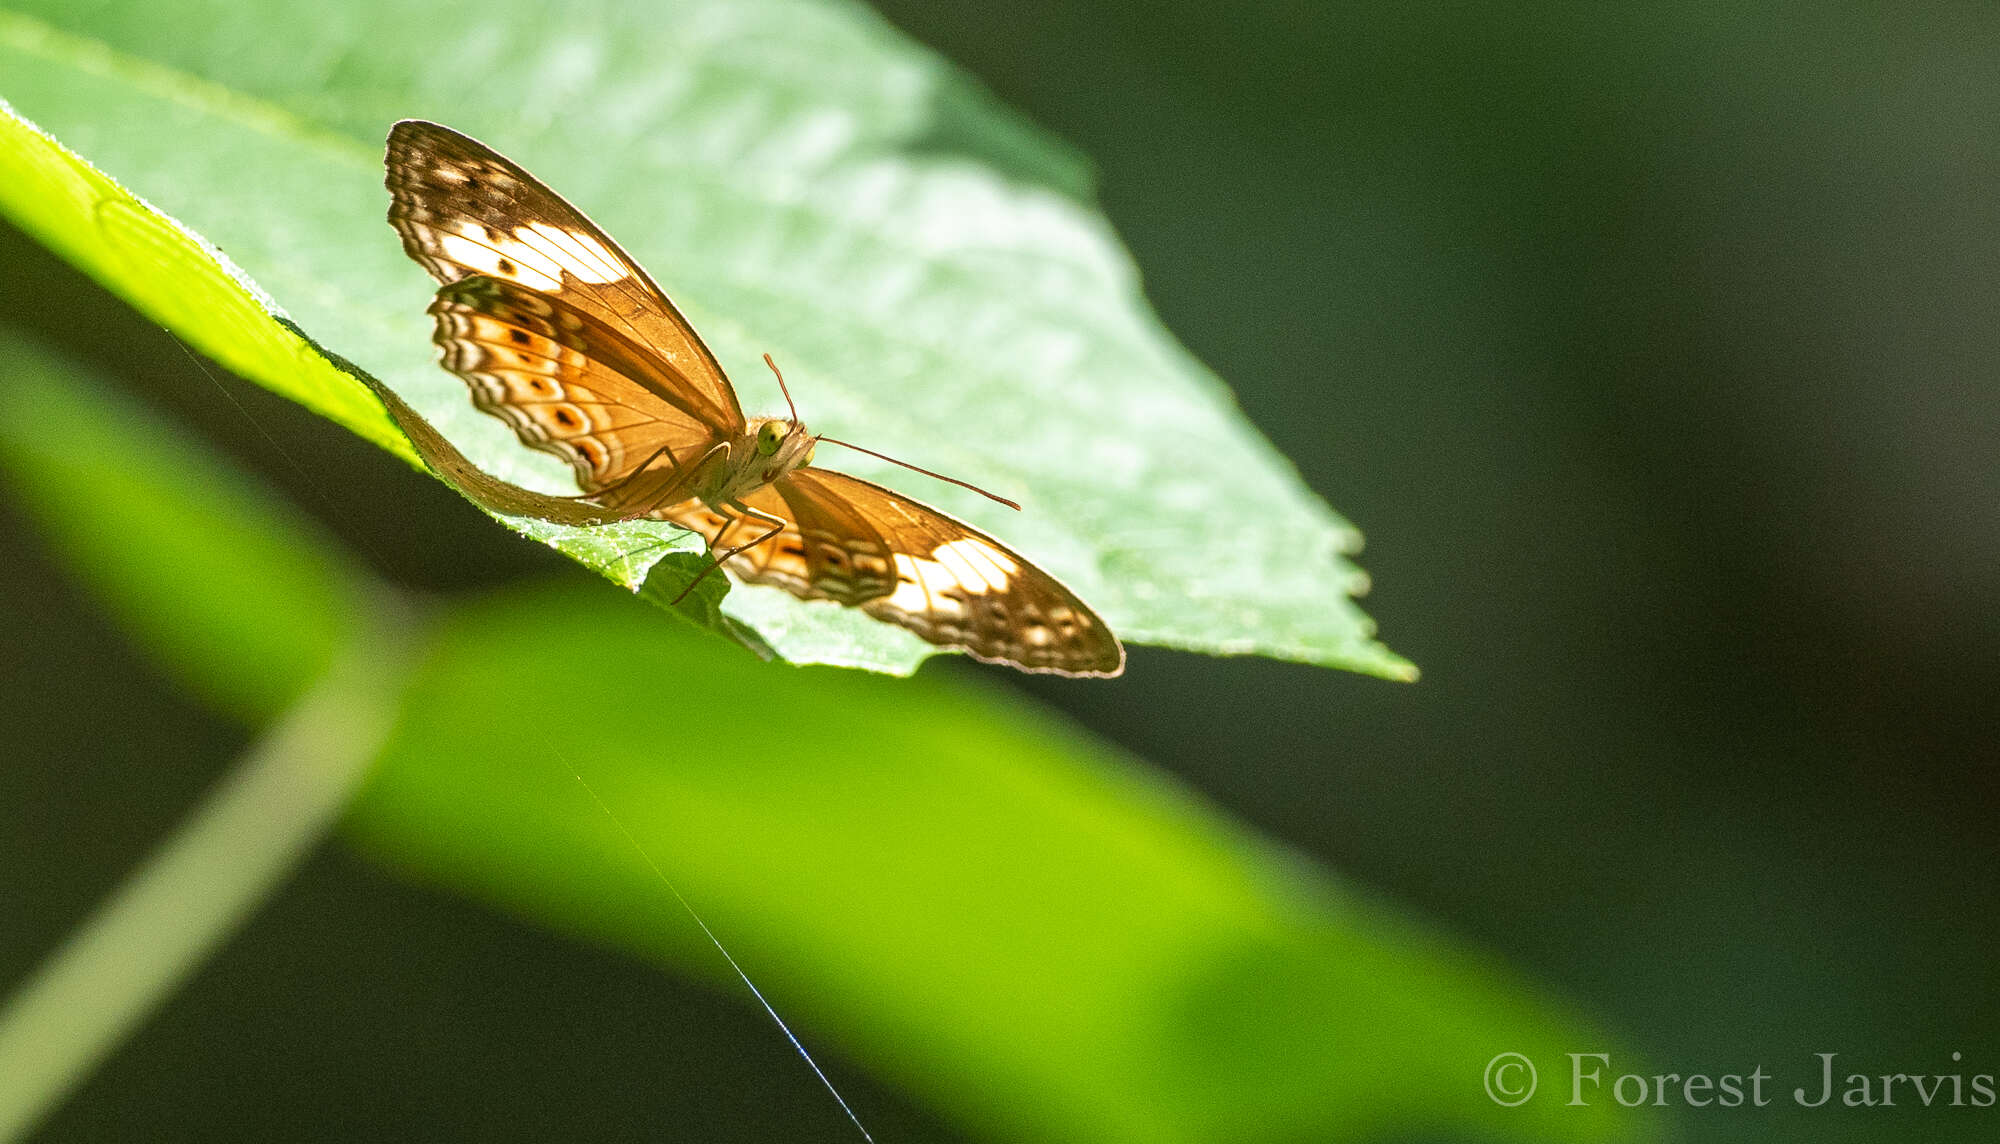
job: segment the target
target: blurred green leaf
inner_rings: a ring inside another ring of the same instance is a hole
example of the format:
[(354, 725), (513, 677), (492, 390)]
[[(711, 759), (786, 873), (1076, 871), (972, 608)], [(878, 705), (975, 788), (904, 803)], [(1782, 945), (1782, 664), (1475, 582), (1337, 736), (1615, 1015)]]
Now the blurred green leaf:
[[(436, 603), (435, 630), (392, 735), (347, 824), (364, 846), (412, 875), (695, 973), (725, 972), (653, 867), (670, 875), (782, 1009), (976, 1132), (995, 1138), (1038, 1140), (1258, 1141), (1359, 1139), (1390, 1130), (1454, 1128), (1525, 1140), (1604, 1140), (1650, 1124), (1614, 1107), (1564, 1108), (1554, 1082), (1566, 1051), (1603, 1048), (1602, 1037), (1517, 984), (1222, 817), (1184, 790), (1029, 703), (937, 673), (911, 680), (763, 663), (673, 624), (623, 595), (567, 583)], [(0, 341), (0, 456), (24, 505), (65, 541), (57, 548), (174, 673), (242, 710), (322, 656), (345, 602), (371, 598), (365, 578), (319, 534), (204, 453), (41, 356)], [(1541, 1060), (1548, 1093), (1519, 1109), (1486, 1098), (1481, 1069), (1502, 1050)]]
[(66, 561), (81, 571), (119, 622), (153, 648), (175, 680), (229, 715), (252, 722), (276, 715), (320, 677), (354, 630), (363, 601), (363, 576), (345, 554), (260, 486), (213, 464), (198, 445), (164, 433), (139, 413), (80, 390), (45, 356), (9, 336), (0, 337), (0, 471), (15, 495), (31, 505)]
[[(1225, 387), (1176, 345), (1145, 306), (1134, 269), (1100, 216), (1075, 201), (1089, 183), (1084, 166), (860, 6), (792, 0), (546, 6), (521, 0), (329, 3), (285, 12), (192, 0), (76, 4), (48, 0), (0, 13), (0, 96), (223, 250), (229, 264), (19, 121), (0, 136), (0, 209), (119, 293), (235, 369), (395, 449), (382, 412), (298, 333), (300, 329), (406, 397), (487, 472), (551, 492), (569, 487), (560, 464), (524, 449), (430, 361), (427, 278), (406, 261), (384, 222), (380, 140), (396, 117), (432, 117), (482, 136), (552, 180), (654, 269), (736, 372), (750, 407), (777, 405), (756, 355), (775, 353), (813, 425), (983, 484), (1028, 506), (1021, 515), (853, 454), (837, 464), (902, 486), (997, 533), (1068, 581), (1128, 640), (1220, 653), (1274, 655), (1409, 679), (1411, 666), (1373, 640), (1373, 624), (1349, 600), (1367, 581), (1345, 558), (1360, 536), (1300, 484), (1294, 469), (1240, 418)], [(828, 605), (804, 605), (774, 590), (735, 590), (721, 605), (786, 658), (908, 671), (932, 649), (906, 633)], [(621, 583), (637, 584), (664, 552), (693, 543), (655, 524), (584, 530), (511, 522)]]

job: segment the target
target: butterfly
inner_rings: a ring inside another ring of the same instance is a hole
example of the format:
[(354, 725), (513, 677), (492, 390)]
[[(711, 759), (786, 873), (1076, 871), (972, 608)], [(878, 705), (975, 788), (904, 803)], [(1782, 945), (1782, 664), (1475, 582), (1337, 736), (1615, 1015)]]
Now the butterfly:
[(468, 384), (475, 407), (506, 422), (524, 444), (569, 462), (583, 498), (619, 519), (656, 518), (700, 534), (718, 566), (747, 583), (775, 586), (803, 599), (832, 601), (906, 628), (934, 644), (1024, 671), (1113, 677), (1124, 670), (1124, 648), (1099, 616), (1056, 578), (973, 527), (881, 485), (812, 465), (818, 441), (797, 417), (746, 417), (723, 367), (663, 291), (608, 235), (538, 179), (484, 144), (435, 122), (396, 122), (387, 143), (388, 218), (408, 254), (442, 284), (430, 308), (442, 366)]

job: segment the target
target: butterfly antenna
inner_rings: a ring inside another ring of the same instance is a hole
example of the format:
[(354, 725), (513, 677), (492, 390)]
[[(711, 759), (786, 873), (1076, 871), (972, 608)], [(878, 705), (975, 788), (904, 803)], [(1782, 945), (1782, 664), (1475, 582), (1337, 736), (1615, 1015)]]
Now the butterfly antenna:
[(791, 419), (793, 426), (799, 424), (798, 414), (782, 374), (769, 353), (765, 353), (762, 357), (777, 378), (781, 391), (785, 398), (791, 415)]
[(927, 476), (970, 490), (1013, 509), (1020, 511), (1022, 506), (1014, 501), (962, 480), (941, 474), (855, 444), (824, 436), (817, 436), (814, 440), (843, 446), (915, 471)]
[[(1022, 508), (1017, 502), (997, 495), (968, 482), (944, 475), (851, 443), (823, 436), (813, 438), (814, 442), (822, 441), (846, 447), (972, 491), (1018, 511)], [(799, 424), (798, 416), (782, 374), (770, 354), (766, 353), (763, 357), (767, 365), (776, 376), (791, 413), (792, 424)]]

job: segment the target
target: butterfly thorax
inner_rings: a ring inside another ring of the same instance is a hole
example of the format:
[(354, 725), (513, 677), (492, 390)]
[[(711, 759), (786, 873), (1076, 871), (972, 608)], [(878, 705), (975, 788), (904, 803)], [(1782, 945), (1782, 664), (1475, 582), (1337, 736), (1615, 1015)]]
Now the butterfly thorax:
[(750, 418), (746, 433), (727, 442), (725, 448), (719, 448), (695, 482), (696, 495), (709, 507), (720, 507), (811, 463), (815, 440), (802, 424), (775, 417)]

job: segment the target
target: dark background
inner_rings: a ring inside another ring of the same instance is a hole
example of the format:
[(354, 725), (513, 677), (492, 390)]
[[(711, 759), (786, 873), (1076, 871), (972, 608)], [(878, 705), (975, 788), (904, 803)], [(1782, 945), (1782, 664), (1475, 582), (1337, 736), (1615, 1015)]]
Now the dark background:
[[(1993, 697), (2000, 693), (2000, 314), (2000, 14), (1988, 5), (1639, 7), (1123, 3), (888, 1), (887, 14), (1094, 159), (1104, 206), (1137, 255), (1155, 305), (1314, 486), (1365, 530), (1383, 638), (1426, 670), (1413, 687), (1262, 660), (1215, 660), (1140, 648), (1120, 684), (1024, 683), (1261, 827), (1514, 966), (1601, 1021), (1665, 1072), (1774, 1072), (1779, 1096), (1812, 1078), (1821, 1051), (1860, 1072), (2000, 1072)], [(393, 880), (336, 848), (322, 854), (49, 1124), (47, 1138), (853, 1138), (775, 1031), (747, 1006)], [(11, 505), (0, 503), (0, 836), (0, 986), (18, 979), (142, 857), (243, 745), (242, 734), (178, 697), (66, 581)], [(0, 238), (0, 314), (120, 376), (258, 469), (405, 584), (443, 589), (565, 571), (562, 561), (493, 527), (436, 482), (252, 386), (211, 380), (169, 339), (11, 231)], [(1992, 1139), (2000, 1110), (1784, 1110), (1683, 1114), (1688, 1139)], [(939, 1138), (938, 1126), (835, 1060), (836, 1077), (882, 1140)]]

